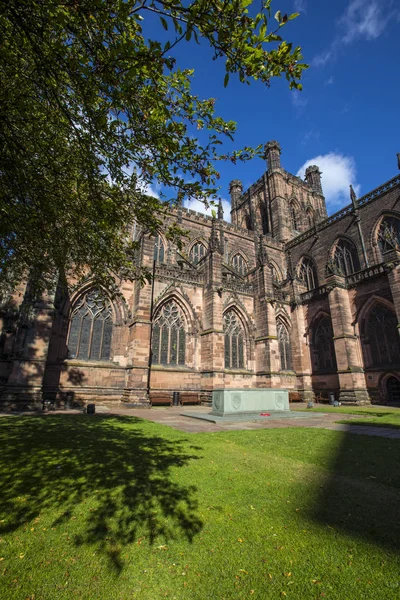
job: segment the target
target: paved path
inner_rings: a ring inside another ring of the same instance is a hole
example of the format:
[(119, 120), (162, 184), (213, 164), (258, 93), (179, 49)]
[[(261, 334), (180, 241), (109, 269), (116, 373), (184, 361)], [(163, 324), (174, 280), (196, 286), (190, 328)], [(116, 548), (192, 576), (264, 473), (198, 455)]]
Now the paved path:
[[(400, 429), (369, 426), (363, 425), (334, 423), (339, 419), (351, 419), (356, 421), (363, 418), (362, 416), (340, 413), (310, 413), (310, 417), (296, 417), (296, 410), (293, 411), (293, 418), (288, 418), (265, 420), (261, 422), (229, 422), (217, 424), (207, 421), (184, 416), (184, 412), (210, 413), (210, 407), (197, 406), (177, 407), (161, 407), (134, 409), (117, 406), (110, 407), (97, 405), (97, 414), (102, 414), (130, 416), (141, 418), (169, 426), (175, 429), (188, 433), (215, 432), (233, 430), (249, 430), (297, 427), (320, 428), (357, 434), (381, 437), (393, 439), (400, 439)], [(77, 410), (56, 410), (45, 412), (43, 416), (59, 414), (82, 414)], [(0, 413), (0, 416), (10, 416), (16, 413)], [(38, 413), (25, 412), (20, 415), (43, 414)]]

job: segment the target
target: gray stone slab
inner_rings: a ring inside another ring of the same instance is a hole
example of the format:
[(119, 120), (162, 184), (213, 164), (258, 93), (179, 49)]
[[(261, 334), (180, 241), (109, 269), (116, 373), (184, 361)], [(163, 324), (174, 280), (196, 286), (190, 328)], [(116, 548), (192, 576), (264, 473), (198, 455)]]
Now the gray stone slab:
[(226, 415), (271, 412), (271, 411), (278, 412), (289, 411), (288, 391), (284, 389), (272, 389), (268, 388), (258, 389), (238, 389), (230, 389), (214, 390), (212, 394), (212, 414), (221, 417)]
[(286, 411), (268, 411), (268, 415), (263, 416), (258, 412), (242, 412), (234, 414), (226, 414), (223, 416), (216, 415), (212, 412), (208, 413), (190, 412), (181, 413), (182, 416), (203, 420), (218, 424), (248, 422), (265, 422), (284, 419), (291, 420), (310, 418), (323, 417), (327, 415), (324, 413), (318, 413), (297, 411), (293, 412), (284, 410)]

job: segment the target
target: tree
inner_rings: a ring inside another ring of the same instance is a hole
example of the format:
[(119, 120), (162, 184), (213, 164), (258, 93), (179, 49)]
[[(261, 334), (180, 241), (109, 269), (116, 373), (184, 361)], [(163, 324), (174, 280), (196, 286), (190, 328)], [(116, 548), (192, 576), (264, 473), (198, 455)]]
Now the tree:
[[(14, 284), (28, 269), (40, 273), (44, 283), (55, 270), (69, 271), (79, 276), (88, 268), (98, 280), (106, 280), (118, 274), (128, 278), (140, 276), (134, 258), (135, 244), (125, 232), (134, 218), (150, 234), (161, 228), (164, 213), (178, 197), (208, 199), (217, 193), (217, 160), (245, 160), (261, 150), (245, 148), (229, 155), (221, 154), (219, 148), (224, 137), (233, 138), (235, 123), (214, 115), (214, 99), (201, 99), (191, 93), (190, 83), (193, 71), (180, 69), (173, 56), (177, 44), (205, 42), (211, 46), (214, 56), (225, 60), (227, 86), (230, 74), (237, 74), (243, 83), (258, 79), (268, 86), (273, 77), (285, 76), (291, 88), (301, 88), (300, 79), (304, 68), (300, 48), (294, 48), (279, 36), (279, 30), (293, 17), (276, 12), (273, 31), (268, 29), (271, 18), (271, 0), (265, 0), (260, 13), (255, 14), (251, 0), (102, 0), (0, 0), (0, 72), (1, 76), (0, 97), (0, 285)], [(149, 38), (144, 26), (144, 14), (155, 32), (154, 19), (158, 22), (163, 41)], [(163, 187), (165, 195), (161, 200), (150, 196), (147, 188), (155, 183)], [(181, 232), (177, 226), (167, 232), (179, 244)]]

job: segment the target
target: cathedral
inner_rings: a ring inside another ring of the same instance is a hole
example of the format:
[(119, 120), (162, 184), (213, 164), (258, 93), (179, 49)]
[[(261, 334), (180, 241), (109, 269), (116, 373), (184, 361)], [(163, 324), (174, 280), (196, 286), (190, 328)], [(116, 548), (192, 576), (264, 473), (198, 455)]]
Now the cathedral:
[(400, 174), (358, 199), (351, 187), (348, 206), (328, 217), (318, 165), (307, 167), (304, 180), (287, 172), (281, 164), (280, 143), (272, 140), (265, 145), (266, 172), (246, 191), (239, 180), (230, 182), (231, 222), (224, 220), (221, 202), (213, 218), (177, 205), (167, 217), (188, 232), (180, 251), (159, 232), (157, 238), (142, 235), (136, 226), (132, 230), (133, 239), (140, 239), (139, 262), (154, 272), (154, 281), (143, 286), (137, 282), (119, 281), (117, 294), (100, 288), (89, 279), (83, 284), (69, 283), (62, 294), (59, 289), (33, 301), (29, 293), (29, 285), (23, 284), (0, 306), (0, 404), (14, 407), (39, 406), (45, 400), (61, 405), (71, 397), (75, 402), (119, 402), (147, 406), (152, 398), (171, 398), (175, 391), (202, 403), (210, 400), (213, 389), (279, 388), (288, 390), (291, 400), (333, 399), (349, 404), (400, 403)]

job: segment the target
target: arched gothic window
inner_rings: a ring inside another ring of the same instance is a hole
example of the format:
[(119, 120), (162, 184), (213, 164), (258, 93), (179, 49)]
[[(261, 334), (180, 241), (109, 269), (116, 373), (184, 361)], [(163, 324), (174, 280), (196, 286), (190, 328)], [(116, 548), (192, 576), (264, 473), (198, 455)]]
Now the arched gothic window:
[(294, 231), (299, 231), (298, 210), (297, 212), (295, 203), (291, 203), (290, 206), (290, 211), (292, 223), (292, 227)]
[(393, 249), (400, 249), (400, 219), (392, 216), (386, 216), (382, 221), (379, 228), (378, 233), (377, 240), (382, 254), (389, 251)]
[(315, 289), (318, 285), (317, 276), (314, 264), (312, 260), (306, 257), (304, 257), (299, 267), (298, 273), (298, 277), (305, 285), (308, 291)]
[(154, 320), (152, 342), (152, 361), (155, 364), (170, 365), (185, 365), (185, 358), (186, 338), (184, 326), (184, 319), (180, 309), (174, 300), (165, 303)]
[(247, 269), (247, 266), (245, 261), (241, 254), (237, 254), (233, 257), (232, 262), (232, 264), (235, 271), (239, 274), (244, 275)]
[(308, 228), (312, 228), (314, 224), (314, 217), (313, 213), (311, 209), (308, 209), (306, 215), (307, 213)]
[(332, 324), (330, 318), (326, 316), (320, 320), (314, 332), (313, 341), (314, 368), (315, 372), (333, 372), (337, 371), (336, 357), (334, 348)]
[(201, 242), (197, 242), (199, 243), (194, 244), (190, 252), (190, 259), (194, 264), (198, 264), (203, 257), (205, 256), (206, 250), (205, 246)]
[(272, 279), (273, 283), (276, 284), (280, 283), (281, 279), (281, 278), (275, 266), (273, 265), (271, 265), (271, 269)]
[(238, 317), (234, 311), (230, 309), (224, 316), (223, 328), (225, 339), (224, 347), (225, 355), (225, 368), (230, 368), (235, 369), (240, 368), (244, 368), (244, 332)]
[(356, 248), (354, 244), (348, 240), (342, 240), (337, 243), (334, 254), (334, 261), (337, 269), (340, 274), (346, 276), (350, 275), (360, 270), (360, 265), (358, 256)]
[(155, 236), (154, 251), (154, 260), (157, 262), (164, 262), (164, 244), (160, 235)]
[(291, 370), (292, 368), (291, 354), (290, 335), (288, 330), (284, 323), (279, 319), (277, 321), (277, 334), (279, 347), (280, 357), (280, 370)]
[(111, 351), (112, 329), (113, 326), (111, 305), (98, 290), (91, 290), (80, 298), (72, 313), (67, 345), (69, 357), (85, 360), (109, 360)]
[(400, 364), (400, 344), (397, 326), (397, 319), (393, 311), (378, 302), (371, 311), (367, 320), (364, 342), (369, 345), (370, 349), (369, 366), (391, 366)]

